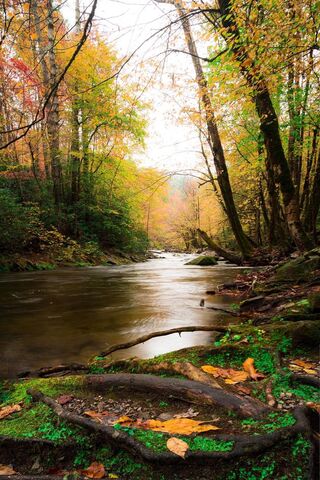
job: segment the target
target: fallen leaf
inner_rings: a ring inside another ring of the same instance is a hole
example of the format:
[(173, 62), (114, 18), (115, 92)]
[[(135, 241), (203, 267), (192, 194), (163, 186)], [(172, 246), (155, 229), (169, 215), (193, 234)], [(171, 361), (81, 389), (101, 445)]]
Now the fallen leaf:
[(203, 425), (204, 422), (183, 418), (176, 418), (166, 421), (152, 420), (152, 419), (145, 422), (145, 427), (156, 431), (167, 432), (165, 433), (183, 434), (188, 435), (194, 433), (199, 433), (214, 430), (218, 430), (219, 427), (212, 425)]
[(133, 420), (129, 417), (124, 415), (124, 416), (119, 417), (115, 422), (116, 423), (123, 425), (128, 423), (131, 424)]
[(169, 450), (175, 454), (183, 458), (185, 458), (186, 452), (188, 451), (189, 447), (187, 443), (179, 438), (178, 438), (173, 437), (169, 438), (166, 445), (167, 445), (168, 450)]
[(110, 473), (108, 474), (108, 478), (114, 479), (118, 479), (119, 478), (116, 474)]
[(18, 404), (14, 404), (16, 405), (7, 406), (0, 409), (0, 419), (2, 419), (12, 414), (21, 410), (21, 406)]
[(84, 412), (84, 415), (88, 416), (93, 419), (97, 421), (102, 423), (102, 421), (105, 417), (109, 416), (109, 413), (107, 411), (99, 412), (89, 410)]
[(316, 411), (320, 414), (320, 404), (318, 403), (311, 402), (307, 402), (306, 405), (307, 406), (312, 409)]
[(89, 478), (96, 479), (100, 479), (104, 477), (106, 473), (103, 464), (97, 462), (93, 462), (89, 467), (81, 472), (84, 475)]
[(303, 369), (308, 368), (313, 369), (315, 368), (315, 364), (298, 359), (295, 359), (294, 361), (293, 359), (291, 363), (303, 368)]
[(6, 475), (10, 476), (11, 475), (15, 475), (17, 472), (10, 466), (4, 465), (0, 465), (0, 475), (2, 476)]
[(251, 392), (250, 388), (243, 386), (238, 385), (235, 387), (237, 391), (241, 394), (250, 395), (251, 393)]
[(317, 375), (317, 371), (313, 369), (305, 368), (304, 367), (304, 372), (311, 375)]
[(74, 397), (71, 395), (63, 395), (59, 396), (56, 400), (60, 405), (64, 405), (68, 403), (72, 400), (73, 400)]
[(254, 359), (249, 357), (243, 363), (243, 369), (249, 374), (250, 378), (254, 380), (258, 380), (264, 378), (264, 375), (256, 371), (254, 365)]
[(241, 382), (246, 381), (248, 377), (248, 373), (244, 371), (240, 370), (228, 369), (224, 369), (219, 367), (215, 367), (210, 365), (205, 365), (200, 368), (205, 372), (208, 373), (214, 376), (215, 378), (220, 377), (224, 379), (225, 383), (230, 384), (235, 384)]

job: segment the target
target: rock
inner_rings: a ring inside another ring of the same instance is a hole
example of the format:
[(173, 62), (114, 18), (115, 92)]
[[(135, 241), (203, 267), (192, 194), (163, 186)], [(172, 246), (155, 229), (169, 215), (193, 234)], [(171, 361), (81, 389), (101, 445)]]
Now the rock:
[(202, 255), (186, 263), (185, 265), (189, 265), (206, 266), (217, 265), (217, 258), (213, 256), (208, 256)]
[(311, 312), (314, 313), (319, 313), (320, 311), (320, 293), (318, 292), (314, 292), (308, 296), (309, 306)]
[(320, 249), (316, 248), (297, 258), (289, 261), (278, 267), (275, 274), (270, 281), (281, 282), (297, 282), (307, 280), (309, 279), (312, 272), (320, 268)]
[(265, 296), (261, 295), (260, 296), (256, 296), (245, 300), (241, 302), (240, 303), (240, 312), (249, 311), (256, 309), (259, 306), (261, 306), (265, 299)]
[(272, 324), (267, 324), (263, 325), (263, 329), (270, 332), (271, 331), (278, 332), (292, 339), (292, 343), (294, 347), (299, 346), (312, 346), (310, 347), (318, 346), (320, 342), (320, 320), (314, 320), (312, 321), (281, 322), (279, 322)]

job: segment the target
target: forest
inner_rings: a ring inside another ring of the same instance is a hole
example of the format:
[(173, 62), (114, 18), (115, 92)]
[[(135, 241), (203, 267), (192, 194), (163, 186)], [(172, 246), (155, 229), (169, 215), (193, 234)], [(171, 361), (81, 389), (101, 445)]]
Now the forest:
[(1, 337), (0, 398), (0, 478), (42, 479), (75, 478), (119, 478), (125, 480), (200, 480), (317, 479), (319, 474), (320, 210), (320, 4), (319, 0), (199, 0), (123, 0), (2, 0), (0, 10), (0, 286)]

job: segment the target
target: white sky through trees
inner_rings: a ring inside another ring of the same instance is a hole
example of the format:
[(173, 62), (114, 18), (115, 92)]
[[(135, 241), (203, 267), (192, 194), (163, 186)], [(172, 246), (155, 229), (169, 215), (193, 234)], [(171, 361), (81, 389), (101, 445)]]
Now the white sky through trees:
[[(123, 70), (123, 75), (128, 75), (139, 84), (138, 92), (141, 96), (142, 101), (151, 102), (151, 108), (147, 114), (149, 122), (149, 135), (146, 141), (146, 148), (144, 154), (139, 154), (138, 159), (144, 166), (152, 166), (170, 171), (189, 169), (193, 168), (199, 161), (199, 145), (197, 129), (180, 124), (179, 119), (181, 110), (188, 105), (197, 108), (196, 93), (195, 85), (192, 81), (194, 77), (193, 67), (189, 56), (183, 53), (168, 52), (171, 48), (186, 49), (183, 40), (183, 34), (180, 23), (172, 23), (171, 28), (163, 29), (177, 18), (173, 8), (147, 0), (99, 0), (95, 18), (95, 23), (111, 45), (117, 50), (121, 58), (131, 55), (137, 48), (141, 46)], [(67, 0), (63, 7), (63, 12), (69, 23), (74, 23), (75, 0)], [(90, 10), (90, 0), (80, 1), (81, 11)]]

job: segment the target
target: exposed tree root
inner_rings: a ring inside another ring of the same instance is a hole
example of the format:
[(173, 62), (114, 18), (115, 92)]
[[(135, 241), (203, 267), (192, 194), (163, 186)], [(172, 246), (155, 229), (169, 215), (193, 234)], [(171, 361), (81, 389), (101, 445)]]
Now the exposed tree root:
[(59, 375), (57, 376), (69, 375), (70, 373), (87, 372), (89, 371), (89, 367), (87, 365), (76, 363), (72, 363), (74, 364), (60, 365), (49, 367), (44, 367), (34, 371), (28, 371), (22, 372), (17, 376), (20, 378), (25, 378), (29, 377), (38, 378), (36, 377), (44, 378)]
[(258, 417), (269, 411), (269, 408), (261, 402), (248, 396), (242, 396), (224, 389), (215, 387), (195, 381), (175, 378), (163, 378), (158, 376), (152, 375), (122, 373), (116, 374), (88, 375), (84, 377), (84, 384), (90, 389), (94, 389), (101, 390), (112, 387), (124, 387), (143, 392), (150, 391), (163, 395), (170, 396), (187, 402), (208, 405), (218, 405), (227, 409), (237, 411), (239, 415), (246, 417), (250, 416), (254, 417)]
[(203, 371), (189, 362), (163, 362), (152, 364), (145, 362), (141, 363), (141, 359), (131, 359), (127, 360), (121, 360), (113, 362), (104, 366), (104, 368), (121, 367), (119, 368), (126, 369), (131, 368), (136, 365), (138, 368), (139, 373), (160, 373), (162, 372), (174, 374), (180, 374), (191, 380), (206, 384), (216, 388), (223, 388), (215, 378), (211, 375), (207, 374)]
[(90, 431), (100, 434), (109, 443), (114, 446), (122, 448), (142, 458), (147, 461), (156, 463), (161, 462), (169, 464), (189, 462), (194, 462), (198, 464), (209, 463), (213, 463), (218, 459), (230, 459), (245, 455), (250, 455), (259, 453), (273, 446), (279, 442), (290, 438), (300, 433), (310, 433), (309, 425), (304, 408), (299, 408), (294, 411), (296, 422), (294, 426), (282, 428), (271, 433), (260, 435), (231, 435), (217, 434), (213, 437), (217, 440), (234, 442), (232, 450), (228, 452), (206, 451), (193, 451), (187, 450), (185, 460), (170, 452), (156, 452), (148, 448), (131, 436), (124, 432), (91, 420), (67, 411), (53, 399), (44, 395), (40, 392), (35, 390), (30, 390), (29, 393), (32, 397), (34, 401), (40, 401), (51, 407), (58, 417), (72, 423), (85, 428)]
[(226, 326), (216, 325), (211, 326), (189, 326), (160, 331), (144, 335), (134, 340), (120, 344), (114, 345), (110, 347), (106, 350), (100, 353), (100, 356), (107, 356), (116, 351), (129, 348), (145, 342), (155, 337), (164, 336), (176, 333), (190, 332), (201, 331), (214, 331), (223, 333), (233, 329), (238, 329), (238, 325), (230, 325)]
[(320, 388), (320, 379), (318, 376), (308, 375), (303, 375), (294, 373), (292, 374), (291, 375), (291, 379), (297, 382), (307, 385), (309, 385)]

